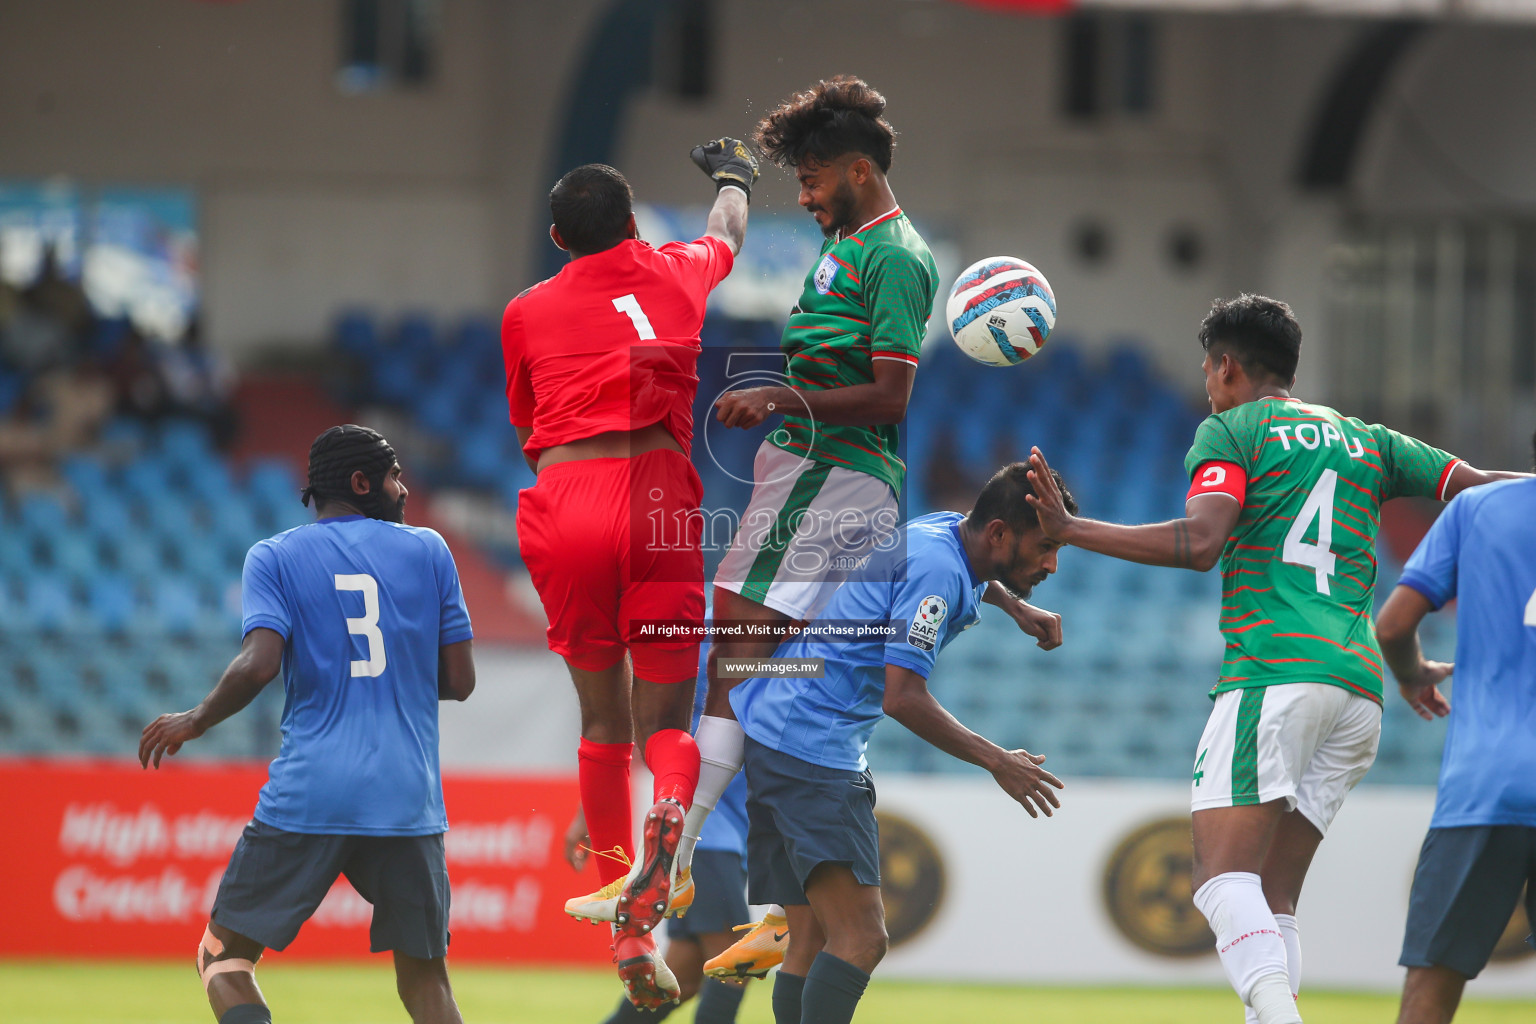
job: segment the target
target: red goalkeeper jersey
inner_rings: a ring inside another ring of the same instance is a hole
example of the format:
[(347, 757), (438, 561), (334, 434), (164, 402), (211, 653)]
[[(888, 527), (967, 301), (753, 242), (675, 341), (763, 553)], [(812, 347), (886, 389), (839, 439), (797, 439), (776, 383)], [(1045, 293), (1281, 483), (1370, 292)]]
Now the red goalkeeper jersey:
[(691, 243), (672, 242), (656, 248), (633, 238), (605, 251), (573, 260), (555, 276), (536, 285), (511, 300), (503, 316), (502, 340), (511, 423), (533, 430), (525, 449), (534, 460), (545, 449), (611, 431), (632, 430), (662, 422), (687, 454), (691, 448), (700, 335), (708, 293), (731, 271), (734, 258), (725, 241), (707, 237)]

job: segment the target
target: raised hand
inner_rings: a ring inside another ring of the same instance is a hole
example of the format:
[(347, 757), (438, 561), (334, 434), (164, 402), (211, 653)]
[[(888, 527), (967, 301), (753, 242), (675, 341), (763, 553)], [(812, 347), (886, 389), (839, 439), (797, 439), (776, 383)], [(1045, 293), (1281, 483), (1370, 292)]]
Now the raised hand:
[(694, 163), (716, 183), (717, 190), (727, 184), (741, 188), (750, 197), (751, 188), (759, 176), (759, 165), (756, 157), (745, 143), (738, 139), (724, 137), (693, 148), (690, 155)]

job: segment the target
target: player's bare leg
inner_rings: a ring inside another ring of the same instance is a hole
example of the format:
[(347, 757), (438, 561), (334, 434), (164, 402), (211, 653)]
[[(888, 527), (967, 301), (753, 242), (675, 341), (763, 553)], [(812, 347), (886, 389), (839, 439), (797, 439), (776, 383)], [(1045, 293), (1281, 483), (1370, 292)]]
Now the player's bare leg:
[(884, 956), (889, 946), (879, 886), (860, 884), (849, 866), (825, 862), (812, 873), (805, 886), (809, 906), (785, 907), (791, 935), (779, 977), (791, 976), (782, 993), (776, 984), (773, 1000), (777, 1024), (799, 1020), (791, 1004), (797, 988), (800, 1006), (813, 1008), (815, 1020), (851, 1021), (872, 971)]
[(1195, 905), (1204, 913), (1216, 936), (1218, 954), (1234, 990), (1262, 1024), (1295, 1024), (1301, 1020), (1292, 994), (1285, 942), (1265, 895), (1262, 876), (1287, 809), (1284, 799), (1261, 804), (1201, 809), (1192, 813), (1194, 856), (1192, 879)]
[[(724, 640), (712, 643), (706, 664), (707, 692), (704, 715), (734, 720), (735, 715), (729, 704), (729, 691), (740, 680), (722, 680), (719, 676), (718, 662), (722, 658), (730, 659), (772, 656), (781, 639), (773, 637), (765, 640)], [(716, 586), (713, 591), (713, 616), (716, 621), (737, 621), (760, 625), (788, 627), (792, 620), (790, 616), (730, 590)]]
[(463, 1019), (456, 1005), (449, 980), (445, 958), (421, 959), (395, 952), (394, 957), (397, 981), (397, 991), (414, 1024), (463, 1024)]
[[(636, 739), (645, 748), (662, 733), (674, 732), (686, 737), (691, 714), (694, 686), (692, 678), (665, 685), (633, 677), (627, 657), (609, 668), (595, 671), (569, 666), (581, 710), (583, 807), (586, 812), (588, 833), (599, 856), (598, 867), (606, 883), (623, 876), (630, 865), (607, 855), (617, 847), (628, 861), (633, 861), (628, 765)], [(690, 797), (681, 781), (669, 781), (660, 766), (651, 764), (657, 775), (658, 796), (672, 794), (681, 807)], [(590, 763), (599, 758), (607, 759), (603, 765)]]
[(1437, 966), (1425, 967), (1410, 967), (1407, 971), (1397, 1024), (1449, 1024), (1453, 1019), (1461, 999), (1467, 978), (1453, 969)]
[(197, 964), (214, 1016), (223, 1024), (271, 1024), (272, 1017), (255, 979), (254, 968), (264, 951), (262, 945), (223, 926), (209, 922), (198, 951)]

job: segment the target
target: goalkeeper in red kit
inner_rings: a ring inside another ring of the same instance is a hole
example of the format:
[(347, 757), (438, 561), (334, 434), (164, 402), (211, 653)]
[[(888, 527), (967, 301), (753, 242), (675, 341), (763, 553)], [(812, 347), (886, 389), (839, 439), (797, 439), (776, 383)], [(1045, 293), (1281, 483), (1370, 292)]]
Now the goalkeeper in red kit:
[[(678, 878), (676, 852), (699, 775), (699, 752), (689, 732), (699, 651), (698, 638), (631, 644), (636, 620), (704, 620), (701, 483), (689, 459), (701, 329), (708, 293), (728, 275), (746, 234), (749, 192), (758, 175), (756, 158), (736, 139), (721, 139), (693, 150), (693, 159), (716, 183), (717, 195), (702, 239), (653, 247), (638, 238), (630, 185), (615, 168), (592, 163), (567, 172), (550, 192), (552, 241), (571, 256), (566, 268), (514, 298), (504, 313), (502, 334), (510, 417), (538, 481), (520, 494), (517, 517), (520, 551), (549, 620), (547, 644), (567, 661), (581, 707), (580, 795), (604, 888), (566, 903), (572, 916), (614, 922), (615, 961), (628, 996), (637, 1006), (656, 1007), (678, 996), (677, 982), (658, 953), (651, 931), (666, 914), (687, 908), (692, 880)], [(645, 817), (641, 855), (633, 851), (630, 762), (637, 741), (655, 778), (654, 805)], [(657, 522), (670, 524), (661, 537), (651, 536)]]

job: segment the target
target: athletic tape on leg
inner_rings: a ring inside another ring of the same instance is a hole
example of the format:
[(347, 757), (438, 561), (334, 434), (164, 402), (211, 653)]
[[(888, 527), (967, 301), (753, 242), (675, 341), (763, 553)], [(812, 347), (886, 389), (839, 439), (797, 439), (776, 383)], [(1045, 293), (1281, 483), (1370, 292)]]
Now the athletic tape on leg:
[(200, 977), (207, 990), (212, 978), (220, 974), (234, 972), (248, 973), (254, 978), (254, 962), (247, 959), (233, 957), (217, 960), (225, 951), (225, 945), (212, 933), (210, 928), (206, 928), (199, 946), (197, 957), (197, 965)]

